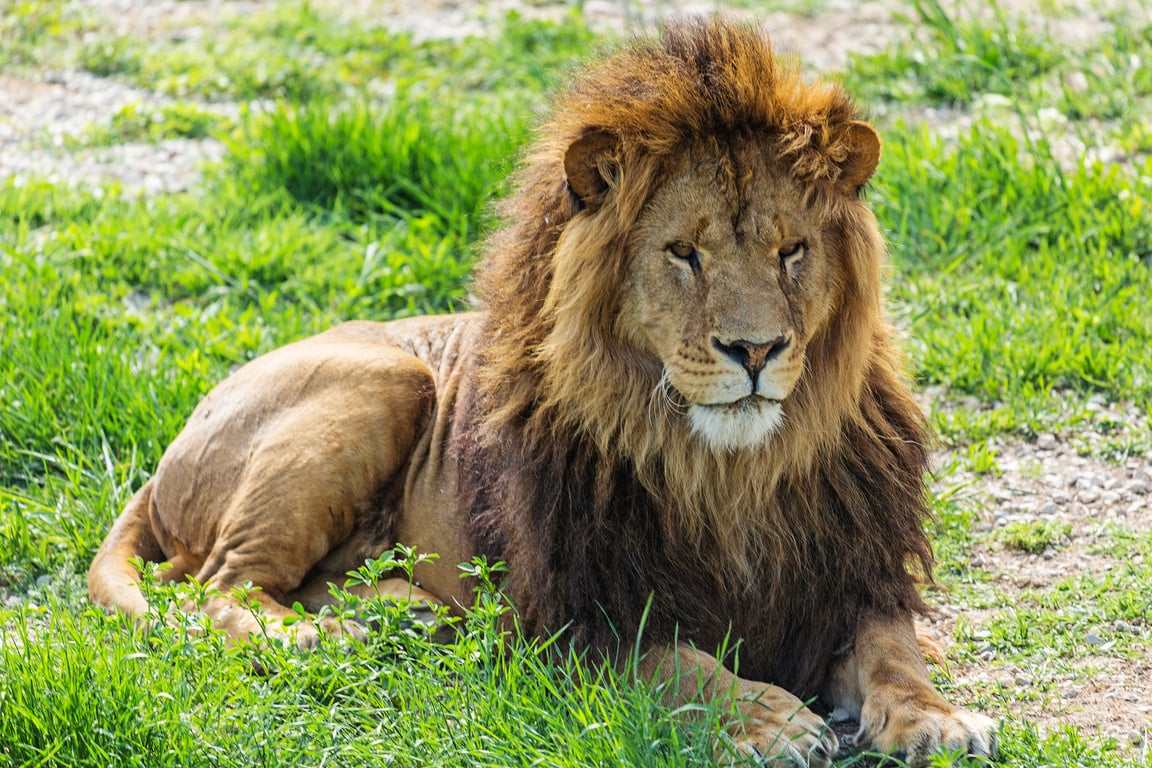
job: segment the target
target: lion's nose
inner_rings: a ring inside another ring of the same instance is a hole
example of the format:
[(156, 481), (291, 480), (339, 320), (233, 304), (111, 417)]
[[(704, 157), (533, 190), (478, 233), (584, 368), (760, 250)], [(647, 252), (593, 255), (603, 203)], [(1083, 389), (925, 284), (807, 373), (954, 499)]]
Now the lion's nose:
[(791, 339), (789, 335), (781, 335), (767, 342), (760, 342), (738, 339), (728, 342), (722, 342), (719, 338), (713, 337), (712, 342), (714, 347), (728, 357), (743, 366), (751, 378), (754, 386), (760, 373), (768, 362), (776, 357), (789, 346)]

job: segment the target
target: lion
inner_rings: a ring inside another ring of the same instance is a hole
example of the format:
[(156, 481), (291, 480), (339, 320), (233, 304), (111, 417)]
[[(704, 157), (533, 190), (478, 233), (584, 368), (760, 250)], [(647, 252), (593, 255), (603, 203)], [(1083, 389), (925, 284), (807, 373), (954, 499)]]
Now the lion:
[[(216, 590), (201, 610), (238, 641), (266, 629), (308, 648), (323, 632), (360, 634), (364, 628), (326, 618), (285, 625), (297, 600), (315, 615), (350, 570), (400, 543), (441, 558), (416, 567), (414, 586), (398, 575), (380, 583), (380, 590), (463, 613), (473, 594), (454, 567), (479, 555), (508, 564), (505, 589), (523, 631), (544, 637), (562, 630), (572, 646), (610, 660), (640, 642), (639, 675), (668, 693), (670, 704), (706, 699), (734, 709), (730, 732), (741, 753), (824, 767), (838, 751), (837, 737), (818, 712), (836, 711), (860, 722), (854, 745), (923, 764), (937, 747), (984, 757), (996, 754), (994, 722), (950, 705), (932, 686), (913, 625), (934, 558), (925, 533), (928, 429), (905, 380), (901, 356), (882, 306), (883, 238), (862, 192), (880, 160), (880, 139), (839, 85), (804, 80), (793, 61), (777, 58), (763, 29), (713, 15), (667, 23), (656, 38), (637, 40), (589, 68), (563, 91), (525, 159), (476, 274), (477, 311), (383, 323), (352, 321), (252, 360), (210, 391), (117, 520), (90, 567), (92, 601), (135, 617), (148, 611), (134, 559), (171, 563), (171, 578), (191, 577)], [(231, 595), (246, 581), (259, 588), (260, 618)], [(717, 652), (735, 645), (737, 662)]]

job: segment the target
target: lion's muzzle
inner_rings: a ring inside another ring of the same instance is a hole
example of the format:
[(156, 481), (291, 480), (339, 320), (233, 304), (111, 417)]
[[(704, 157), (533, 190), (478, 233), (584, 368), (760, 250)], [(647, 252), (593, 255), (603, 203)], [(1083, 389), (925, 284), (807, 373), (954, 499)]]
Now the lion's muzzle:
[(752, 394), (756, 394), (760, 374), (764, 369), (768, 362), (779, 356), (791, 343), (791, 335), (782, 334), (767, 342), (758, 342), (741, 339), (723, 343), (717, 336), (712, 338), (712, 347), (740, 365), (747, 371), (752, 383)]

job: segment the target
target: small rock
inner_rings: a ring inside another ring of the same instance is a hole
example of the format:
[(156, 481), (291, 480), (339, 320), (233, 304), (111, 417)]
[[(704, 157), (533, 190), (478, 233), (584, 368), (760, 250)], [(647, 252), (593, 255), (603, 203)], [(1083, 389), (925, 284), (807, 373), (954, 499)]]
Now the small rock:
[(1064, 78), (1064, 84), (1070, 92), (1079, 94), (1087, 92), (1089, 88), (1089, 82), (1085, 73), (1081, 71), (1076, 70), (1067, 73)]
[(1141, 630), (1137, 626), (1123, 620), (1117, 620), (1113, 625), (1114, 630), (1120, 632), (1138, 633)]
[(1096, 646), (1102, 645), (1106, 642), (1104, 639), (1094, 632), (1090, 632), (1085, 635), (1084, 641), (1089, 645)]
[(1134, 495), (1147, 495), (1149, 492), (1149, 483), (1143, 480), (1137, 479), (1130, 482), (1127, 486), (1127, 490)]
[(1088, 504), (1092, 504), (1100, 500), (1101, 496), (1099, 492), (1093, 488), (1089, 487), (1079, 491), (1078, 498), (1081, 503)]
[(1049, 433), (1045, 433), (1038, 436), (1036, 442), (1036, 447), (1040, 450), (1049, 451), (1053, 450), (1057, 447), (1058, 443), (1055, 435)]
[(1076, 474), (1068, 483), (1069, 487), (1082, 491), (1088, 489), (1096, 489), (1102, 484), (1099, 478), (1092, 475), (1084, 474)]

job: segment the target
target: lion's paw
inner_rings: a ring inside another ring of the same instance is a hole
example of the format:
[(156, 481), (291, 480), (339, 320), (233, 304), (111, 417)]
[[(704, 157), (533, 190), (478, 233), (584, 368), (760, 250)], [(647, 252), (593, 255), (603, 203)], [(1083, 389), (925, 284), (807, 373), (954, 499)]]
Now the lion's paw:
[(741, 758), (741, 765), (749, 756), (761, 765), (786, 765), (801, 768), (828, 768), (839, 747), (836, 735), (821, 718), (804, 707), (791, 713), (762, 713), (754, 719), (746, 719), (739, 730), (734, 735), (735, 747)]
[(939, 751), (950, 754), (989, 758), (994, 758), (998, 748), (997, 724), (987, 716), (953, 707), (937, 695), (930, 698), (907, 694), (878, 694), (865, 702), (860, 719), (860, 727), (855, 740), (858, 746), (891, 755), (913, 767), (926, 765), (933, 754)]
[(323, 617), (312, 621), (302, 622), (293, 626), (297, 648), (307, 651), (314, 650), (320, 643), (322, 634), (331, 637), (344, 637), (356, 642), (363, 642), (367, 640), (368, 631), (365, 626), (355, 621), (343, 620), (332, 617)]

